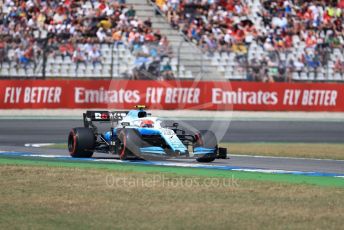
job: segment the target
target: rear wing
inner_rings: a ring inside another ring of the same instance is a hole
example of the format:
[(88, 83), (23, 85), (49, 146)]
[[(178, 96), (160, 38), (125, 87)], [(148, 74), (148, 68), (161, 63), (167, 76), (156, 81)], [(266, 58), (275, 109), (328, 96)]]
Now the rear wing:
[(109, 122), (113, 123), (113, 122), (117, 123), (123, 119), (129, 112), (130, 111), (86, 111), (86, 113), (83, 113), (83, 119), (85, 128), (90, 126), (93, 127), (95, 126), (91, 123), (94, 121), (99, 122)]

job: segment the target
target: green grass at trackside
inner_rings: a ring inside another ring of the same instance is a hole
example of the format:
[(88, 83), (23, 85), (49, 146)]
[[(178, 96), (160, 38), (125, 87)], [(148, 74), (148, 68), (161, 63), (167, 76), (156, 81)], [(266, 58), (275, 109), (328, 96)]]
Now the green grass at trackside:
[[(72, 162), (72, 163), (1, 158), (0, 163), (0, 229), (88, 229), (92, 228), (101, 229), (263, 229), (341, 229), (344, 223), (344, 188), (316, 186), (278, 182), (252, 180), (251, 176), (257, 177), (261, 174), (225, 172), (216, 170), (207, 170), (160, 167), (132, 166), (121, 164)], [(230, 183), (211, 184), (209, 179), (215, 176), (222, 179), (228, 178)], [(276, 175), (277, 179), (283, 181), (283, 177)], [(232, 176), (236, 180), (233, 184)]]
[[(279, 143), (271, 142), (231, 142), (229, 143), (221, 143), (219, 146), (228, 148), (230, 154), (247, 155), (257, 155), (268, 156), (289, 157), (312, 158), (327, 159), (331, 159), (344, 160), (344, 144), (338, 143), (289, 143), (277, 142)], [(67, 145), (64, 143), (47, 146), (44, 148), (48, 148), (67, 149)]]
[(21, 157), (0, 157), (0, 164), (11, 164), (26, 165), (43, 166), (66, 167), (71, 167), (91, 169), (105, 169), (128, 172), (128, 171), (132, 172), (167, 173), (182, 176), (197, 176), (206, 177), (229, 178), (234, 178), (242, 180), (268, 181), (298, 184), (304, 184), (334, 187), (344, 187), (344, 179), (340, 178), (317, 176), (294, 175), (288, 174), (274, 174), (250, 172), (232, 171), (228, 170), (208, 169), (177, 167), (156, 166), (122, 163), (93, 162), (60, 160), (50, 159), (36, 159)]

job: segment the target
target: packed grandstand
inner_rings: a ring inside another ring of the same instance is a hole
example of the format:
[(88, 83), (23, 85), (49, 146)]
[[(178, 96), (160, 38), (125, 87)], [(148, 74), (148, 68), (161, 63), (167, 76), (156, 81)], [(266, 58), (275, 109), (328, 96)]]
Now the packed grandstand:
[(271, 82), (310, 81), (344, 81), (344, 0), (333, 1), (263, 0), (164, 0), (149, 1), (129, 0), (51, 1), (35, 0), (19, 1), (5, 0), (0, 3), (0, 49), (1, 77), (51, 77), (87, 77), (168, 80), (169, 79), (191, 79), (199, 77), (211, 80), (219, 77), (223, 79)]

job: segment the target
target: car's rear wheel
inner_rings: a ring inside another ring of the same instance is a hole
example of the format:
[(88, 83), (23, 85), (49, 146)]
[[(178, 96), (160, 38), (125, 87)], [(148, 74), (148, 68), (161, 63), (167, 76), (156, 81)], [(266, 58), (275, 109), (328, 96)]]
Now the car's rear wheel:
[(88, 128), (82, 128), (73, 128), (70, 132), (68, 136), (68, 148), (69, 152), (72, 157), (81, 158), (88, 158), (92, 157), (94, 151), (96, 139), (94, 134), (92, 130)]
[(217, 139), (215, 135), (212, 131), (206, 130), (200, 130), (198, 134), (195, 136), (197, 136), (197, 140), (195, 144), (195, 147), (214, 148), (214, 153), (205, 155), (196, 159), (198, 162), (202, 162), (206, 163), (207, 162), (211, 162), (215, 160), (216, 158), (216, 154), (218, 146)]

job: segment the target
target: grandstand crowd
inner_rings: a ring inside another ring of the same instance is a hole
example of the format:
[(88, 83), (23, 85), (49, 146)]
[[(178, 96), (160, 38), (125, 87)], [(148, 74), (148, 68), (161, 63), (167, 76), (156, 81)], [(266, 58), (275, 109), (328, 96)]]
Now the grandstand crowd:
[[(268, 55), (250, 55), (248, 62), (251, 67), (251, 79), (261, 81), (292, 80), (291, 74), (287, 75), (287, 79), (279, 79), (286, 71), (290, 73), (307, 68), (314, 69), (321, 68), (329, 63), (327, 52), (331, 52), (336, 48), (342, 52), (344, 47), (344, 10), (344, 0), (332, 1), (323, 0), (319, 1), (283, 0), (260, 0), (260, 5), (255, 7), (254, 1), (246, 0), (215, 0), (203, 1), (181, 0), (156, 0), (155, 3), (165, 15), (173, 28), (181, 30), (188, 39), (196, 44), (212, 56), (216, 52), (225, 52), (248, 53), (248, 48), (253, 43), (264, 50)], [(338, 53), (331, 62), (336, 72), (343, 73), (344, 65), (343, 53)], [(293, 57), (287, 60), (279, 57), (276, 61), (275, 55), (297, 51)]]
[[(285, 0), (260, 0), (259, 5), (250, 0), (154, 0), (153, 2), (165, 16), (173, 28), (182, 31), (187, 40), (196, 44), (207, 55), (211, 57), (218, 53), (225, 54), (236, 53), (236, 64), (243, 66), (248, 70), (246, 80), (261, 81), (293, 81), (295, 74), (301, 77), (305, 69), (316, 73), (328, 66), (335, 73), (344, 74), (344, 0), (321, 0), (317, 1)], [(138, 18), (134, 6), (127, 4), (125, 0), (96, 0), (88, 1), (66, 0), (62, 1), (52, 0), (5, 0), (0, 3), (0, 64), (7, 62), (14, 68), (35, 68), (43, 57), (67, 57), (76, 64), (75, 73), (81, 65), (91, 64), (95, 68), (103, 63), (105, 55), (102, 48), (104, 44), (116, 47), (123, 46), (135, 57), (134, 64), (136, 69), (149, 70), (160, 79), (170, 79), (174, 77), (170, 64), (160, 65), (163, 58), (172, 58), (173, 54), (168, 38), (158, 30), (153, 29), (151, 18)], [(135, 74), (133, 78), (141, 78)]]
[(124, 0), (107, 1), (103, 0), (96, 1), (88, 1), (88, 5), (83, 1), (75, 1), (71, 0), (57, 1), (52, 0), (48, 1), (35, 0), (19, 1), (7, 0), (2, 3), (0, 14), (0, 34), (1, 38), (0, 45), (0, 63), (7, 62), (13, 63), (12, 67), (22, 67), (26, 68), (29, 65), (36, 65), (39, 57), (46, 54), (51, 57), (62, 56), (62, 58), (70, 57), (77, 67), (82, 64), (86, 65), (91, 63), (94, 66), (102, 63), (103, 57), (100, 47), (103, 44), (111, 44), (115, 46), (123, 45), (130, 50), (136, 56), (135, 65), (140, 67), (155, 61), (159, 61), (165, 57), (170, 57), (171, 54), (168, 39), (157, 30), (152, 30), (152, 24), (149, 18), (144, 20), (139, 19), (134, 8), (126, 4)]

